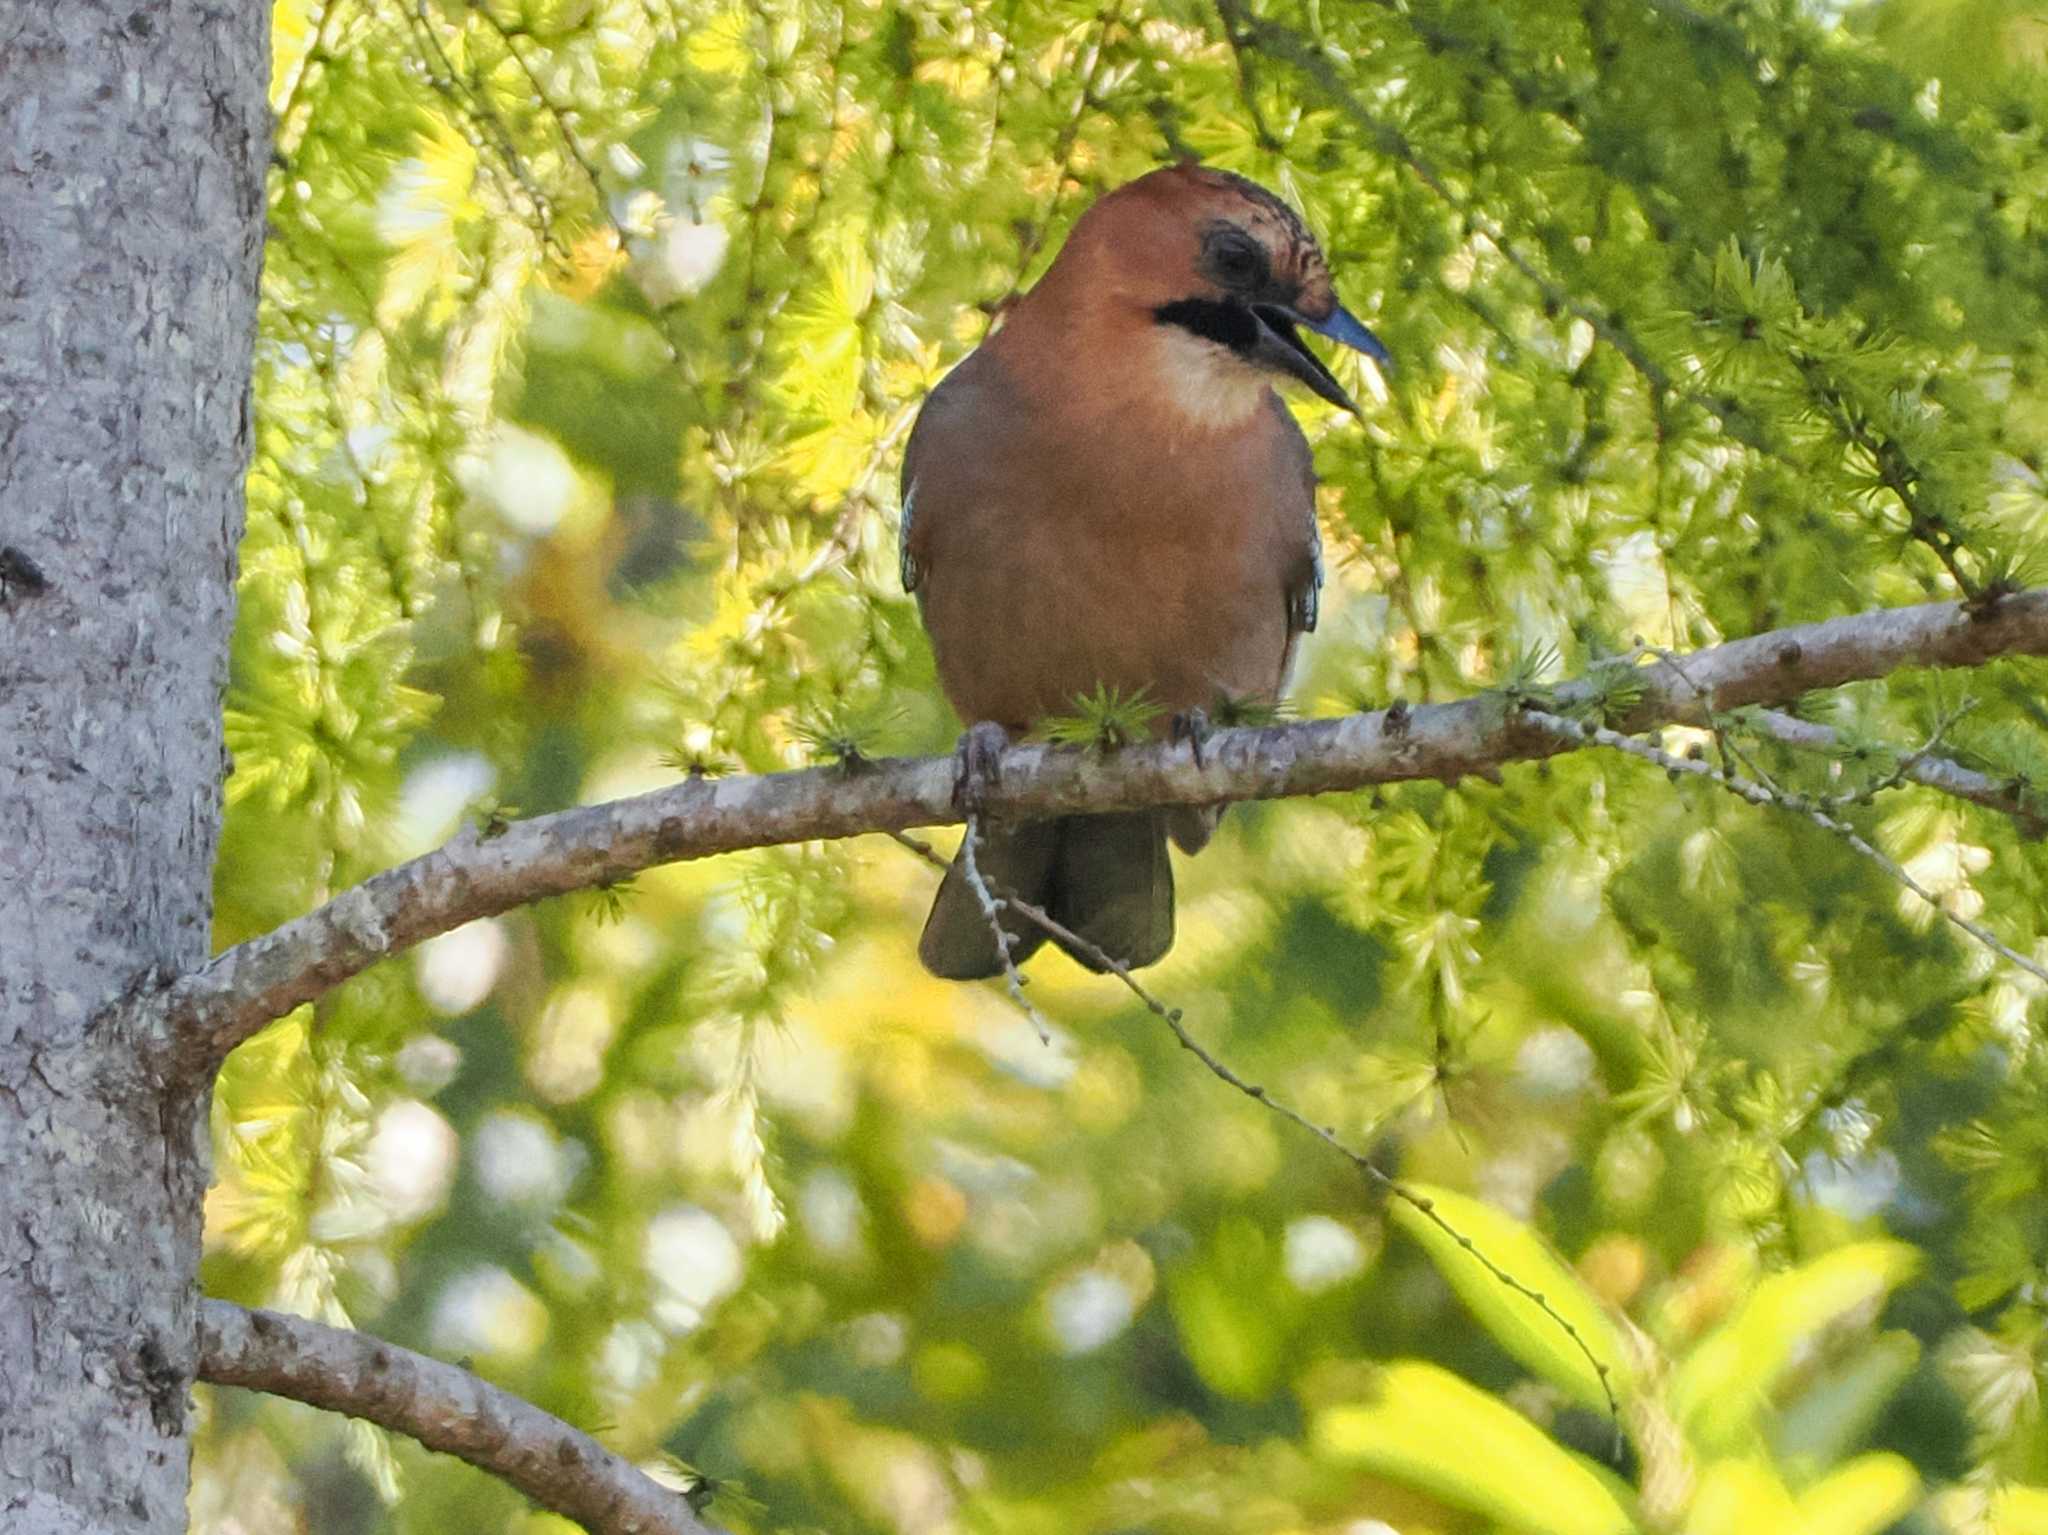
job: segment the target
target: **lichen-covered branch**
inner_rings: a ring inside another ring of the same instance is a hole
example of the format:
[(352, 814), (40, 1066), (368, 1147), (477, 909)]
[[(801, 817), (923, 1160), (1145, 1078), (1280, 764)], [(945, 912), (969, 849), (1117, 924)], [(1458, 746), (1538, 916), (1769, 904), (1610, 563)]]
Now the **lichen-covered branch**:
[[(1968, 767), (1949, 758), (1922, 752), (1909, 755), (1898, 765), (1899, 778), (1960, 798), (2011, 817), (2024, 837), (2036, 841), (2048, 836), (2048, 821), (2018, 785)], [(1842, 736), (1833, 727), (1774, 710), (1760, 710), (1747, 721), (1758, 731), (1787, 746), (1827, 754), (1838, 754), (1847, 748)]]
[[(469, 921), (548, 897), (618, 881), (651, 866), (742, 849), (958, 822), (952, 758), (883, 761), (759, 776), (698, 778), (648, 794), (515, 822), (495, 835), (468, 832), (442, 849), (374, 877), (303, 917), (225, 952), (147, 1003), (167, 1069), (203, 1073), (259, 1027), (386, 957)], [(1326, 793), (1395, 781), (1491, 775), (1503, 764), (1554, 755), (1576, 744), (1529, 723), (1497, 693), (1454, 703), (1394, 708), (1270, 727), (1219, 729), (1204, 744), (1200, 763), (1187, 743), (1146, 745), (1108, 753), (1026, 744), (1006, 752), (986, 809), (996, 815), (1102, 812), (1151, 805), (1195, 805)], [(1717, 710), (1787, 703), (1805, 693), (1915, 667), (1971, 667), (2006, 655), (2048, 655), (2048, 588), (2035, 588), (1987, 604), (1939, 603), (1873, 611), (1763, 634), (1677, 657), (1647, 659), (1616, 688), (1614, 671), (1546, 691), (1545, 704), (1563, 714), (1613, 700), (1608, 723), (1626, 733), (1669, 723), (1708, 724)]]
[(1642, 759), (1675, 778), (1686, 776), (1704, 778), (1753, 805), (1777, 807), (1801, 816), (1840, 839), (1927, 905), (1932, 911), (2009, 963), (2048, 984), (2048, 967), (2010, 947), (1987, 927), (1958, 913), (1904, 868), (1873, 845), (1857, 831), (1814, 800), (1694, 758), (1681, 758), (1658, 747), (1586, 721), (1576, 722), (1540, 711), (1529, 711), (1528, 720), (1566, 740), (1577, 739)]
[(202, 1303), (199, 1324), (199, 1376), (205, 1381), (263, 1391), (369, 1421), (460, 1459), (512, 1485), (535, 1502), (601, 1535), (715, 1535), (714, 1527), (700, 1520), (683, 1493), (665, 1487), (588, 1435), (468, 1371), (371, 1337), (292, 1316), (210, 1300)]

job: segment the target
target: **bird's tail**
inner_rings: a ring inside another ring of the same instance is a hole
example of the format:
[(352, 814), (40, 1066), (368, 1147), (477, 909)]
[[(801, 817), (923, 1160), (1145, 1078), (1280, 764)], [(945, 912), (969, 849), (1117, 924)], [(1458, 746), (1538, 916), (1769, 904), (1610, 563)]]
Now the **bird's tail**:
[[(1170, 949), (1174, 933), (1174, 888), (1167, 844), (1167, 816), (1157, 810), (983, 826), (977, 844), (976, 867), (995, 895), (1011, 895), (1044, 909), (1054, 920), (1134, 969), (1154, 963)], [(957, 856), (942, 882), (921, 936), (919, 956), (929, 972), (945, 979), (977, 979), (1002, 974), (1002, 960), (993, 928)], [(1011, 938), (1011, 959), (1019, 964), (1047, 939), (1043, 928), (1007, 909), (999, 917)], [(1105, 968), (1093, 954), (1067, 951), (1091, 971)]]

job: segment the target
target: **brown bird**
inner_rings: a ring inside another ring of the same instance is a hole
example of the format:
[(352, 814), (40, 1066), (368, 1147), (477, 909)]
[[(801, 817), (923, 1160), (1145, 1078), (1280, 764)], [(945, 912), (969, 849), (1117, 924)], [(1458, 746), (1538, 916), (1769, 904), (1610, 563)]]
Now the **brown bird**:
[[(1296, 333), (1300, 325), (1386, 363), (1382, 344), (1338, 303), (1321, 250), (1291, 207), (1237, 175), (1186, 165), (1155, 171), (1102, 197), (1081, 217), (1044, 277), (926, 400), (909, 440), (903, 472), (901, 563), (903, 586), (918, 597), (945, 694), (969, 729), (960, 746), (963, 797), (975, 806), (1008, 736), (1075, 709), (1076, 699), (1104, 688), (1160, 706), (1175, 732), (1200, 738), (1208, 711), (1224, 701), (1274, 700), (1285, 685), (1298, 635), (1315, 627), (1321, 572), (1311, 451), (1271, 384), (1286, 376), (1355, 414), (1357, 406)], [(1175, 908), (1167, 836), (1191, 853), (1208, 841), (1217, 812), (1152, 810), (981, 825), (976, 867), (992, 888), (1041, 906), (1067, 927), (1134, 967), (1156, 962), (1172, 944)], [(941, 885), (921, 938), (920, 959), (936, 976), (965, 979), (999, 974), (1003, 961), (987, 915), (957, 858)], [(1006, 911), (1014, 961), (1043, 942), (1043, 930)]]

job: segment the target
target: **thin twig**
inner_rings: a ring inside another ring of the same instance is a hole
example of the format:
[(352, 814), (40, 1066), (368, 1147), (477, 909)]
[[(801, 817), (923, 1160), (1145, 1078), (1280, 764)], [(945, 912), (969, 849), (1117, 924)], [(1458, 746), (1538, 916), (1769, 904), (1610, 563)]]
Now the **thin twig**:
[(1823, 801), (1824, 807), (1835, 812), (1857, 804), (1869, 804), (1874, 797), (1911, 781), (1911, 772), (1916, 765), (1934, 755), (1952, 726), (1974, 707), (1972, 701), (1966, 700), (1957, 709), (1944, 711), (1921, 746), (1900, 756), (1889, 770), (1866, 784), (1843, 794), (1827, 796)]
[(308, 46), (286, 87), (282, 100), (274, 115), (277, 142), (273, 158), (280, 164), (287, 164), (304, 135), (295, 119), (303, 91), (331, 58), (331, 47), (328, 37), (329, 26), (342, 9), (345, 0), (324, 0), (309, 28)]
[(847, 491), (828, 540), (796, 576), (790, 588), (784, 590), (782, 596), (805, 585), (849, 557), (858, 543), (862, 509), (879, 509), (873, 483), (887, 463), (895, 448), (916, 420), (917, 406), (907, 405), (896, 411), (874, 444), (853, 486)]
[[(2020, 787), (1924, 750), (1906, 756), (1886, 781), (1867, 787), (1852, 797), (1859, 800), (1892, 787), (1899, 778), (2011, 816), (2023, 836), (2034, 841), (2048, 836), (2048, 816), (2027, 801)], [(1835, 754), (1844, 750), (1844, 739), (1835, 728), (1776, 710), (1758, 709), (1748, 715), (1745, 722), (1784, 745), (1806, 750)]]
[(524, 196), (531, 221), (529, 226), (545, 247), (565, 261), (571, 256), (555, 229), (553, 203), (534, 178), (511, 133), (474, 77), (466, 85), (435, 28), (429, 0), (418, 0), (415, 6), (401, 13), (423, 50), (422, 62), (430, 82), (454, 107), (457, 128), (478, 154), (480, 162), (504, 192), (507, 206), (514, 207), (513, 185)]
[(1238, 85), (1238, 97), (1253, 128), (1256, 140), (1262, 149), (1275, 156), (1284, 154), (1286, 146), (1283, 140), (1274, 132), (1257, 99), (1257, 87), (1252, 60), (1249, 54), (1252, 43), (1251, 35), (1234, 24), (1232, 8), (1225, 6), (1218, 12), (1223, 22), (1222, 31), (1235, 65)]
[(1025, 995), (1024, 982), (1013, 956), (1014, 939), (1003, 922), (1001, 913), (1005, 906), (1014, 906), (1021, 911), (1023, 906), (1008, 894), (998, 897), (991, 889), (978, 867), (977, 847), (981, 839), (980, 817), (968, 814), (959, 856), (963, 873), (993, 934), (1009, 992), (1013, 1000), (1034, 1025), (1042, 1043), (1051, 1043), (1051, 1031), (1044, 1017)]
[(609, 201), (602, 174), (590, 153), (586, 150), (569, 119), (570, 109), (556, 102), (541, 80), (536, 69), (519, 47), (517, 39), (524, 34), (500, 21), (487, 4), (479, 1), (469, 6), (470, 13), (481, 18), (496, 36), (529, 84), (535, 99), (550, 120), (568, 153), (588, 184), (599, 213), (611, 226), (623, 250), (626, 238), (625, 232), (610, 212)]
[(1072, 113), (1057, 135), (1050, 157), (1056, 168), (1052, 188), (1044, 214), (1032, 224), (1021, 240), (1011, 282), (1002, 296), (981, 305), (992, 325), (1018, 300), (1026, 277), (1064, 203), (1067, 185), (1075, 173), (1074, 151), (1088, 112), (1099, 105), (1096, 93), (1104, 62), (1109, 52), (1110, 33), (1120, 19), (1121, 0), (1113, 0), (1098, 12), (1096, 41), (1082, 74), (1080, 90)]
[(996, 60), (991, 71), (992, 93), (989, 128), (976, 178), (987, 174), (994, 163), (1008, 101), (1006, 74), (1012, 69), (1015, 53), (1015, 26), (1020, 0), (1007, 0), (1001, 24), (1001, 39)]
[(1658, 747), (1591, 722), (1575, 721), (1539, 710), (1524, 709), (1522, 718), (1562, 740), (1591, 743), (1639, 758), (1670, 773), (1705, 778), (1752, 804), (1772, 806), (1798, 814), (1840, 839), (1898, 883), (1922, 899), (1943, 918), (2005, 960), (2048, 984), (2048, 968), (2012, 948), (1986, 927), (1953, 911), (1908, 871), (1864, 838), (1857, 830), (1805, 796), (1783, 791), (1696, 759), (1678, 757)]
[(1965, 596), (1975, 598), (1983, 588), (1961, 566), (1956, 553), (1966, 547), (1938, 512), (1929, 508), (1919, 490), (1925, 478), (1893, 437), (1876, 430), (1830, 377), (1819, 360), (1795, 349), (1789, 356), (1809, 394), (1844, 442), (1867, 453), (1880, 483), (1891, 492), (1907, 518), (1907, 533), (1932, 551)]
[[(1476, 202), (1455, 190), (1437, 165), (1398, 127), (1374, 115), (1349, 89), (1331, 59), (1310, 40), (1284, 26), (1251, 14), (1240, 0), (1217, 0), (1218, 9), (1235, 48), (1254, 47), (1264, 54), (1285, 59), (1314, 81), (1327, 99), (1369, 135), (1380, 152), (1405, 164), (1413, 175), (1473, 231), (1488, 241), (1537, 291), (1545, 305), (1583, 320), (1657, 391), (1679, 391), (1670, 374), (1617, 317), (1599, 305), (1581, 299), (1548, 275), (1517, 244), (1508, 230)], [(1703, 395), (1698, 402), (1717, 415), (1715, 403)]]
[[(1560, 1314), (1541, 1293), (1502, 1268), (1438, 1211), (1433, 1200), (1382, 1169), (1366, 1154), (1348, 1145), (1333, 1127), (1317, 1123), (1261, 1085), (1249, 1082), (1187, 1031), (1181, 1010), (1167, 1005), (1141, 983), (1123, 961), (1060, 922), (1034, 904), (1003, 891), (1001, 903), (1036, 925), (1064, 947), (1117, 978), (1149, 1012), (1163, 1021), (1181, 1047), (1196, 1058), (1213, 1076), (1304, 1130), (1341, 1155), (1378, 1187), (1415, 1210), (1470, 1256), (1500, 1284), (1529, 1301), (1566, 1334), (1597, 1375), (1611, 1417), (1620, 1424), (1620, 1405), (1611, 1377), (1611, 1371), (1572, 1322)], [(943, 858), (919, 840), (897, 832), (893, 839), (943, 871), (947, 866)]]

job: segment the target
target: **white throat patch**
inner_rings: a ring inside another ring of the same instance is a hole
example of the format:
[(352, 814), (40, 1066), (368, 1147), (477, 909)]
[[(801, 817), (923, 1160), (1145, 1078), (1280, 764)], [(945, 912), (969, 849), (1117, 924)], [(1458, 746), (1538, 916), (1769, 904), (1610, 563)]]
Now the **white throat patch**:
[(1190, 424), (1213, 429), (1238, 425), (1261, 407), (1269, 386), (1267, 375), (1223, 346), (1175, 326), (1159, 326), (1157, 330), (1160, 366), (1165, 374), (1166, 396)]

